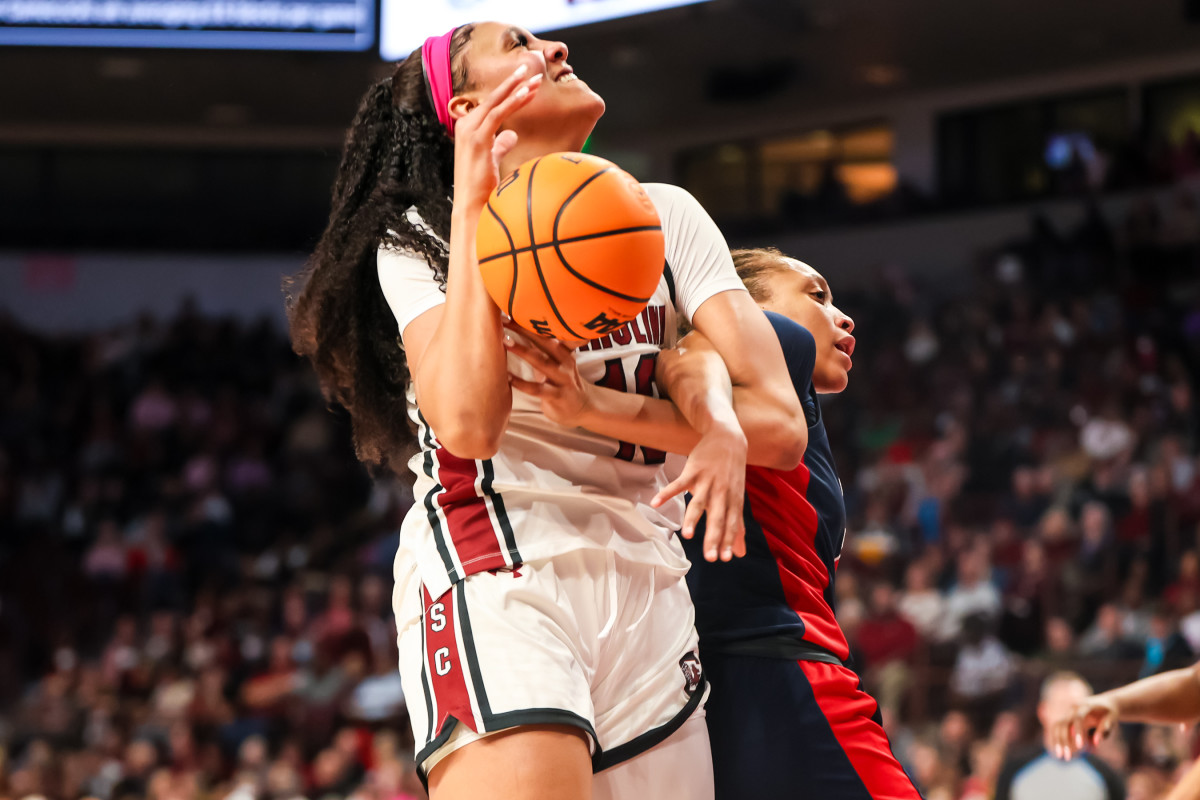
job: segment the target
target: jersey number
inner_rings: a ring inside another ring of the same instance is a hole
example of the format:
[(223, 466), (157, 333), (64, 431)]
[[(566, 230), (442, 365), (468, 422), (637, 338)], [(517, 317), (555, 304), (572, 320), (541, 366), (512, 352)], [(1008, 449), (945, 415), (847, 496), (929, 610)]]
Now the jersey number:
[[(653, 382), (657, 354), (649, 353), (642, 355), (634, 371), (636, 393), (649, 397), (653, 397)], [(622, 359), (610, 359), (605, 362), (605, 375), (596, 385), (624, 392), (629, 391)], [(642, 446), (643, 463), (650, 465), (665, 463), (666, 452)], [(628, 442), (620, 441), (616, 455), (618, 459), (632, 461), (639, 446)]]

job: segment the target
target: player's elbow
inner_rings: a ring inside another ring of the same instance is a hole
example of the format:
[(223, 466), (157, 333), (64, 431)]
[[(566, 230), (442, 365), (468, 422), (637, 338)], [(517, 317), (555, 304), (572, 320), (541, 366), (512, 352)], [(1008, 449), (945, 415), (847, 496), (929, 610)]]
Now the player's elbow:
[(786, 471), (794, 470), (801, 462), (807, 447), (807, 426), (793, 419), (787, 419), (772, 428), (771, 433), (759, 448), (760, 456), (752, 461), (771, 468)]
[(493, 432), (476, 427), (452, 425), (446, 433), (438, 435), (438, 440), (443, 448), (459, 458), (471, 460), (487, 460), (493, 458), (499, 450), (501, 436), (499, 432)]
[(507, 424), (507, 415), (480, 414), (481, 409), (464, 408), (450, 413), (444, 413), (441, 419), (431, 422), (439, 444), (450, 453), (463, 459), (486, 460), (495, 456), (499, 449), (502, 436)]
[(770, 433), (767, 450), (772, 468), (791, 471), (796, 468), (801, 462), (808, 445), (808, 430), (803, 408), (791, 384), (767, 393), (770, 423), (769, 428)]

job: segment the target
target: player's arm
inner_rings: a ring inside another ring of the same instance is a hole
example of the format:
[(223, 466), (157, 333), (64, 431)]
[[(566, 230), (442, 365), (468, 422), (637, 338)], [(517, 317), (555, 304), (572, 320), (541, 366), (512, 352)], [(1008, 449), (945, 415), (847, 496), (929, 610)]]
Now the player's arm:
[(449, 261), (445, 303), (426, 312), (408, 324), (402, 334), (419, 407), (443, 446), (461, 458), (485, 459), (494, 456), (511, 412), (511, 391), (508, 383), (506, 354), (501, 342), (501, 314), (487, 293), (477, 262), (475, 237), (478, 220), (488, 194), (497, 182), (499, 161), (516, 143), (515, 133), (496, 136), (505, 116), (530, 101), (538, 87), (523, 80), (525, 74), (519, 70), (503, 82), (490, 96), (457, 122), (455, 141), (455, 191), (449, 245)]
[(679, 310), (695, 329), (701, 332), (724, 362), (732, 382), (736, 409), (749, 444), (751, 463), (783, 469), (794, 469), (799, 463), (807, 446), (807, 425), (785, 361), (783, 349), (770, 323), (742, 285), (723, 235), (695, 198), (679, 187), (652, 186), (663, 221), (667, 263), (672, 266)]
[(555, 339), (506, 335), (505, 346), (532, 367), (541, 380), (529, 380), (509, 374), (513, 388), (539, 399), (543, 414), (560, 425), (583, 428), (604, 436), (689, 456), (681, 475), (657, 493), (651, 504), (656, 507), (686, 490), (692, 497), (682, 523), (681, 536), (691, 539), (702, 514), (708, 513), (703, 550), (708, 561), (726, 560), (745, 554), (742, 514), (747, 444), (732, 408), (732, 389), (727, 372), (718, 355), (707, 360), (706, 369), (695, 369), (688, 377), (687, 400), (681, 407), (668, 400), (596, 386), (582, 379), (571, 350)]
[(532, 367), (539, 378), (529, 381), (511, 373), (508, 380), (513, 387), (540, 400), (542, 413), (555, 422), (568, 427), (579, 427), (603, 436), (681, 455), (689, 455), (705, 435), (728, 435), (732, 444), (744, 439), (731, 405), (732, 389), (727, 372), (718, 357), (710, 361), (706, 371), (696, 370), (692, 377), (698, 386), (686, 411), (670, 400), (617, 390), (589, 383), (580, 376), (571, 350), (556, 339), (533, 336), (508, 322), (507, 326), (519, 335), (506, 334), (504, 341), (505, 347)]
[(474, 225), (457, 219), (452, 224), (450, 269), (445, 302), (414, 319), (402, 333), (419, 408), (441, 444), (453, 454), (466, 459), (486, 459), (494, 456), (511, 411), (511, 390), (508, 384), (505, 353), (501, 341), (501, 316), (478, 278), (478, 267), (466, 258), (456, 258), (456, 253), (475, 252), (473, 243)]
[[(728, 367), (732, 384), (733, 409), (748, 442), (747, 463), (781, 469), (794, 469), (807, 447), (807, 426), (796, 390), (789, 376), (778, 339), (762, 312), (751, 302), (752, 318), (764, 328), (774, 351), (759, 349), (758, 362), (772, 363), (777, 352), (780, 366), (768, 373), (760, 363), (749, 363), (742, 354), (745, 345), (733, 336), (726, 349), (740, 354), (732, 357), (734, 365), (698, 327), (681, 341), (678, 348), (660, 354), (658, 362), (658, 381), (676, 402), (685, 405), (691, 402), (686, 396), (689, 373), (710, 368), (711, 361), (718, 359)], [(735, 299), (750, 299), (737, 293), (728, 292), (713, 297), (702, 306), (697, 316), (705, 315), (708, 328), (731, 316), (741, 317), (743, 313)], [(746, 334), (754, 342), (761, 333), (754, 324)]]
[(1058, 757), (1068, 758), (1089, 745), (1096, 746), (1117, 722), (1126, 721), (1164, 724), (1193, 722), (1200, 718), (1200, 662), (1192, 667), (1165, 672), (1089, 698), (1074, 708), (1070, 714), (1052, 724), (1052, 740)]

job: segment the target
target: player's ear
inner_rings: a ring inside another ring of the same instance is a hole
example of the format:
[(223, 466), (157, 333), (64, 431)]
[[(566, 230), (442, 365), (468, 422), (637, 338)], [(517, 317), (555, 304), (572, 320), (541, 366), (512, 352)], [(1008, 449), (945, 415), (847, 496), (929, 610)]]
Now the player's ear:
[(457, 95), (451, 99), (448, 105), (448, 109), (451, 117), (457, 121), (467, 115), (477, 104), (474, 99), (466, 95)]

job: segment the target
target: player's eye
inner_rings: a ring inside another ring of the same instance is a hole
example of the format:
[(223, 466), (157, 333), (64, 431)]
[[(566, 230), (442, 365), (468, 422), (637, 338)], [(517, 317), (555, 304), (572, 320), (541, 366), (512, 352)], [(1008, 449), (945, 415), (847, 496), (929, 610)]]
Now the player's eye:
[(513, 36), (513, 42), (510, 49), (515, 49), (518, 47), (528, 47), (529, 43), (529, 39), (524, 33), (515, 33)]
[(823, 304), (828, 300), (828, 294), (823, 290), (816, 290), (810, 294), (819, 302)]

